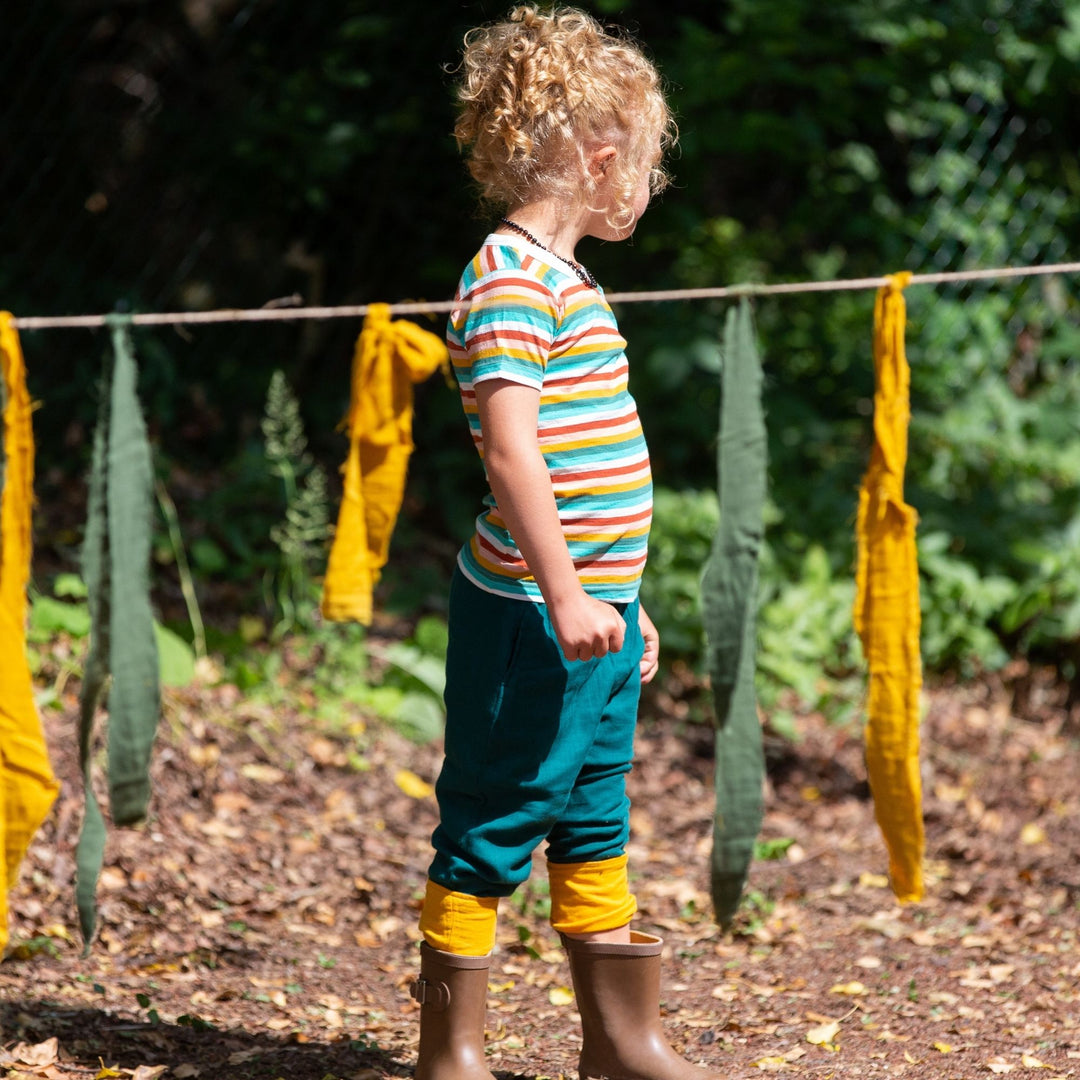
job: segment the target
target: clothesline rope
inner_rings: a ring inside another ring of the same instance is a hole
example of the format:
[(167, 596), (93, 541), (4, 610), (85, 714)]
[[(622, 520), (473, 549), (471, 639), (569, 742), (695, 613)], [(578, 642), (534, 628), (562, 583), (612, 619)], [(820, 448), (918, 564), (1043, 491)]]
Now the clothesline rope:
[[(876, 289), (889, 283), (887, 275), (869, 278), (841, 279), (773, 284), (740, 284), (722, 287), (607, 293), (605, 298), (611, 303), (684, 301), (821, 292), (850, 291)], [(222, 309), (209, 311), (141, 313), (131, 316), (132, 325), (140, 326), (312, 320), (340, 318), (360, 318), (367, 315), (372, 304), (313, 307), (269, 307), (254, 309)], [(909, 286), (1080, 273), (1080, 261), (1046, 265), (918, 274), (912, 274)], [(77, 328), (97, 328), (106, 325), (107, 315), (22, 316), (11, 321), (18, 330)], [(451, 301), (405, 302), (388, 305), (391, 315), (416, 315), (446, 313), (463, 305)]]

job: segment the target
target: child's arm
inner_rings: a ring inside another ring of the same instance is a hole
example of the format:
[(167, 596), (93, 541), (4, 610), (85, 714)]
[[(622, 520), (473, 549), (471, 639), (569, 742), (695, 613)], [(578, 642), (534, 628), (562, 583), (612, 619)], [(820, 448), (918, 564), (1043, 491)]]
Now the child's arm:
[(642, 684), (647, 684), (652, 680), (658, 670), (659, 652), (659, 634), (654, 624), (643, 607), (639, 607), (639, 625), (644, 641), (644, 650), (640, 665), (641, 680)]
[(587, 660), (621, 650), (626, 626), (615, 607), (589, 596), (580, 585), (562, 530), (548, 470), (536, 439), (540, 397), (536, 388), (501, 379), (489, 379), (476, 384), (475, 390), (484, 444), (484, 460), (490, 485), (499, 511), (542, 592), (557, 638), (567, 659)]

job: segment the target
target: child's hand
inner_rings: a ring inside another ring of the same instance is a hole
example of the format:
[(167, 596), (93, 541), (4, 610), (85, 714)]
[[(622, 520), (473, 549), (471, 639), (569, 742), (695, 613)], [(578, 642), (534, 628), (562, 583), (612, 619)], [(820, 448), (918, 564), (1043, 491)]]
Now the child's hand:
[(641, 683), (646, 684), (652, 680), (658, 670), (659, 650), (659, 635), (655, 626), (643, 607), (639, 607), (639, 625), (644, 641), (644, 652), (640, 663)]
[(588, 660), (605, 656), (608, 652), (619, 652), (623, 646), (625, 631), (625, 620), (612, 605), (581, 592), (577, 597), (549, 606), (552, 625), (565, 657), (569, 660)]

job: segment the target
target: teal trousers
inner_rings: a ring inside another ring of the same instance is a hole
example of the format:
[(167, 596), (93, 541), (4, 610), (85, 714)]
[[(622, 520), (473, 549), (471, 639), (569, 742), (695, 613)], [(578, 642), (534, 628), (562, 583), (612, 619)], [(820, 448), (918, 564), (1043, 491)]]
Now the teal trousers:
[(623, 650), (587, 661), (566, 661), (552, 629), (545, 604), (496, 596), (475, 586), (457, 569), (451, 584), (447, 667), (445, 759), (436, 786), (441, 821), (433, 836), (435, 855), (428, 876), (448, 890), (486, 897), (510, 895), (529, 875), (532, 852), (546, 839), (548, 860), (559, 863), (593, 862), (621, 856), (629, 837), (629, 803), (624, 782), (631, 765), (640, 688), (639, 664), (643, 651), (637, 603), (615, 605), (627, 622)]

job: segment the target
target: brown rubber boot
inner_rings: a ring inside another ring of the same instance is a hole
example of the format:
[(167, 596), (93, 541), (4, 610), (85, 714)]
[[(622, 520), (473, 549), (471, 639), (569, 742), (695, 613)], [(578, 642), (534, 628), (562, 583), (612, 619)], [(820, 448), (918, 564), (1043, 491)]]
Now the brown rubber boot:
[(631, 931), (631, 944), (588, 942), (561, 935), (568, 955), (584, 1037), (579, 1065), (579, 1079), (602, 1078), (609, 1080), (720, 1080), (720, 1074), (688, 1063), (671, 1048), (663, 1033), (659, 1013), (661, 938)]
[(423, 941), (421, 945), (421, 970), (419, 978), (410, 986), (410, 994), (420, 1005), (420, 1038), (415, 1080), (495, 1080), (485, 1063), (484, 1048), (484, 1029), (490, 956), (461, 956), (436, 950)]

